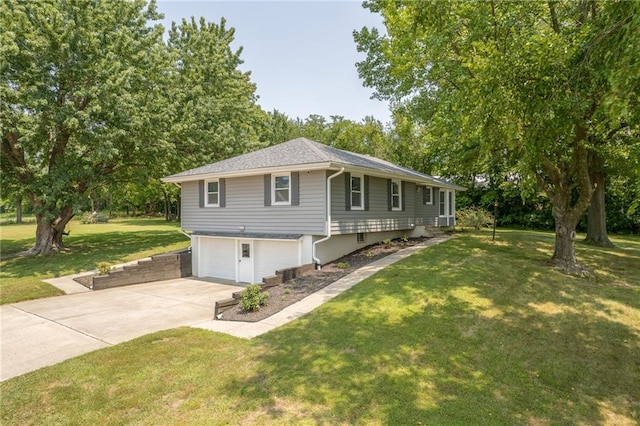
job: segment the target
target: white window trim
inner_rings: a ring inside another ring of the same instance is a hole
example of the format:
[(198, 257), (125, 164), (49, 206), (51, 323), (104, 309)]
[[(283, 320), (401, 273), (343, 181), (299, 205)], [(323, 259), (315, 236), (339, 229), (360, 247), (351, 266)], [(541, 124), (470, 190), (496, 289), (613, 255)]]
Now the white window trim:
[[(271, 195), (272, 205), (291, 205), (291, 175), (290, 171), (285, 173), (273, 173), (271, 176)], [(289, 184), (288, 187), (288, 192), (289, 196), (287, 201), (276, 201), (276, 189), (275, 185), (276, 177), (282, 177), (287, 175)]]
[(449, 216), (454, 217), (455, 217), (455, 191), (449, 191), (448, 207), (449, 206), (450, 207)]
[(356, 174), (352, 174), (350, 178), (351, 180), (354, 178), (359, 178), (360, 180), (360, 206), (354, 206), (352, 202), (353, 199), (352, 194), (353, 194), (352, 187), (352, 181), (349, 182), (350, 186), (350, 196), (351, 210), (364, 210), (364, 176), (362, 175)]
[(424, 204), (426, 205), (432, 205), (434, 204), (433, 193), (433, 187), (427, 186), (425, 186), (425, 189), (429, 192), (430, 196), (429, 197), (429, 201)]
[[(219, 207), (220, 203), (220, 184), (219, 179), (207, 179), (204, 183), (204, 206), (207, 207)], [(218, 189), (217, 193), (218, 197), (218, 202), (214, 204), (215, 203), (209, 203), (209, 196), (210, 192), (208, 190), (208, 184), (213, 182), (216, 182), (218, 185)]]
[[(396, 179), (392, 179), (391, 182), (391, 189), (390, 187), (391, 195), (391, 201), (392, 211), (401, 211), (402, 209), (402, 183), (401, 181)], [(393, 204), (393, 199), (394, 195), (392, 189), (393, 191), (393, 184), (397, 182), (398, 190), (398, 195), (397, 193), (398, 201), (398, 207), (394, 207)]]
[[(356, 232), (356, 243), (358, 244), (362, 244), (366, 243), (366, 233), (362, 232), (358, 232), (357, 234)], [(362, 235), (362, 241), (359, 240), (359, 236)]]

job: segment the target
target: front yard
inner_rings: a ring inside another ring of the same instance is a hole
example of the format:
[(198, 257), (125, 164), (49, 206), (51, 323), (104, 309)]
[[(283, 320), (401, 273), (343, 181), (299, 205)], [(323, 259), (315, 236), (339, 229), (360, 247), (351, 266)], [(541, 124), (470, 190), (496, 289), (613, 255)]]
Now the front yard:
[(552, 234), (521, 231), (500, 231), (496, 242), (491, 242), (490, 233), (467, 233), (394, 264), (301, 319), (249, 341), (202, 330), (185, 328), (153, 334), (12, 379), (0, 385), (2, 424), (376, 424), (637, 424), (640, 420), (640, 242), (639, 238), (615, 238), (616, 249), (600, 249), (578, 245), (578, 256), (598, 272), (598, 279), (573, 278), (556, 272), (546, 265), (554, 244)]
[(131, 219), (116, 219), (104, 224), (82, 224), (75, 220), (71, 222), (68, 228), (72, 233), (64, 239), (70, 250), (56, 255), (29, 257), (22, 257), (17, 254), (30, 248), (33, 244), (35, 237), (35, 224), (3, 225), (0, 248), (0, 304), (9, 303), (63, 294), (60, 290), (42, 281), (44, 279), (62, 276), (95, 269), (99, 262), (121, 263), (188, 247), (190, 241), (181, 233), (178, 222), (167, 223), (164, 219), (133, 218)]

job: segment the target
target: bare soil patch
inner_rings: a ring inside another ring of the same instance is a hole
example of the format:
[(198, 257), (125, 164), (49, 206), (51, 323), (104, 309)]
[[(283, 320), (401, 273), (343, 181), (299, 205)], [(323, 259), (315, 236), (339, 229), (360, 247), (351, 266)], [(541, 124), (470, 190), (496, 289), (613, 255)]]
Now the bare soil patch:
[(422, 237), (404, 240), (400, 239), (392, 240), (388, 245), (382, 242), (362, 248), (323, 266), (322, 271), (314, 270), (305, 275), (288, 281), (278, 286), (271, 287), (264, 291), (268, 294), (267, 305), (257, 311), (249, 312), (243, 310), (239, 304), (224, 312), (219, 320), (255, 322), (267, 318), (294, 303), (323, 288), (365, 265), (396, 252), (404, 248), (423, 243), (429, 238)]

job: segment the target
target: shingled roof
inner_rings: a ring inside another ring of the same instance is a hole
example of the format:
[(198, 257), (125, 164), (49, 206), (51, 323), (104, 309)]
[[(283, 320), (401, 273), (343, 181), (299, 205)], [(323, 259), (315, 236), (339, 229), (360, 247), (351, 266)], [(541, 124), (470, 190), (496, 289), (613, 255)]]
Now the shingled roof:
[(295, 170), (301, 170), (306, 167), (323, 168), (349, 167), (371, 169), (372, 174), (384, 174), (460, 190), (464, 188), (434, 177), (417, 172), (371, 156), (354, 153), (335, 148), (304, 138), (298, 138), (276, 145), (169, 176), (161, 180), (168, 182), (177, 182), (188, 181), (229, 174), (249, 174), (260, 173), (267, 170), (286, 167)]

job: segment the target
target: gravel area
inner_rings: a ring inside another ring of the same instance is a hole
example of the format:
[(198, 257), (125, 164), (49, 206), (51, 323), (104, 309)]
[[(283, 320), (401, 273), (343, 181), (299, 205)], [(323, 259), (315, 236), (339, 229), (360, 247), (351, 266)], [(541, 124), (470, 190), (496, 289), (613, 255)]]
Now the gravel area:
[(368, 246), (336, 260), (323, 266), (322, 271), (314, 270), (305, 275), (288, 281), (278, 286), (271, 287), (264, 291), (268, 294), (267, 305), (257, 311), (249, 312), (243, 310), (239, 304), (223, 313), (219, 320), (255, 322), (267, 318), (272, 315), (352, 272), (374, 261), (389, 255), (404, 248), (423, 243), (428, 239), (424, 237), (403, 241), (399, 239), (393, 241), (389, 244), (380, 243)]

